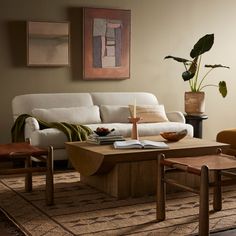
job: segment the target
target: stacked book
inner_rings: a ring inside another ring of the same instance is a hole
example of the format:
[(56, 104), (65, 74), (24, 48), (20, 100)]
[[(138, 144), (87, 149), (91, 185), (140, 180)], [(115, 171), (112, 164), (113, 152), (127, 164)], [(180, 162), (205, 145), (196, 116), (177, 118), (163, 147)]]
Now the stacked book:
[(97, 144), (99, 145), (112, 144), (116, 141), (125, 141), (124, 137), (121, 135), (114, 135), (110, 134), (106, 136), (99, 136), (95, 134), (93, 134), (89, 136), (87, 140), (88, 143)]

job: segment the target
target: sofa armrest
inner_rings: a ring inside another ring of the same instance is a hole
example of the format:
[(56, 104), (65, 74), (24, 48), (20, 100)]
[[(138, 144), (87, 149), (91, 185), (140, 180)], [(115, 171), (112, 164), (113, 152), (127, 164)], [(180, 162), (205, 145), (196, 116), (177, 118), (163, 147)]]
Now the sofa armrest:
[(182, 112), (178, 111), (169, 111), (171, 112), (166, 112), (167, 117), (169, 121), (175, 122), (186, 123), (185, 117), (184, 116)]
[(28, 117), (27, 119), (26, 117), (25, 124), (25, 138), (30, 138), (32, 134), (32, 132), (33, 132), (40, 129), (40, 127), (38, 121), (33, 117)]

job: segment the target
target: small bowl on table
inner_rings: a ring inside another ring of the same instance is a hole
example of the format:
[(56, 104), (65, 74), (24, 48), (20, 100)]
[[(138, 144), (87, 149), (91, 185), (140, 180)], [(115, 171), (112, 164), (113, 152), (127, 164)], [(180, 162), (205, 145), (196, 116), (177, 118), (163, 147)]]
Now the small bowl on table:
[(170, 141), (175, 142), (180, 140), (184, 138), (187, 134), (187, 130), (185, 128), (184, 130), (177, 132), (161, 132), (160, 135), (165, 139), (168, 141)]
[(99, 127), (93, 132), (99, 136), (106, 136), (115, 130), (116, 129), (113, 129), (109, 130), (108, 128), (100, 127)]

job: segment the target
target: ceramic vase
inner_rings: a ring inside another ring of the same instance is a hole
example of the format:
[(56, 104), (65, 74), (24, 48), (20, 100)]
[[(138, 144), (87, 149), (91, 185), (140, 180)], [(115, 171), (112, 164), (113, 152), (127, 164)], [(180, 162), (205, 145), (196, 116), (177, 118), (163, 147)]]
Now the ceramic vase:
[(185, 112), (189, 115), (202, 115), (205, 111), (205, 93), (203, 92), (185, 92)]

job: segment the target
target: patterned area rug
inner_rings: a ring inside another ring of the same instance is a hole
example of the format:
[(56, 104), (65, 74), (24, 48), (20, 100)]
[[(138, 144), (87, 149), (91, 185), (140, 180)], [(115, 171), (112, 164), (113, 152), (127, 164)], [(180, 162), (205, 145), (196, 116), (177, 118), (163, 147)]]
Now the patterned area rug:
[[(55, 205), (51, 206), (46, 206), (44, 197), (45, 177), (39, 175), (33, 177), (33, 193), (24, 193), (24, 177), (2, 177), (0, 183), (0, 205), (14, 220), (23, 231), (28, 235), (46, 236), (75, 235), (143, 235), (182, 235), (188, 235), (197, 234), (198, 230), (198, 196), (187, 193), (168, 194), (167, 205), (167, 219), (162, 222), (155, 222), (156, 207), (155, 204), (155, 198), (151, 196), (121, 200), (118, 200), (85, 185), (79, 181), (79, 174), (76, 172), (64, 172), (54, 174), (55, 184)], [(211, 212), (210, 217), (210, 225), (211, 231), (215, 231), (232, 228), (236, 225), (236, 192), (232, 188), (228, 188), (224, 191), (223, 198), (223, 210), (219, 212)]]

